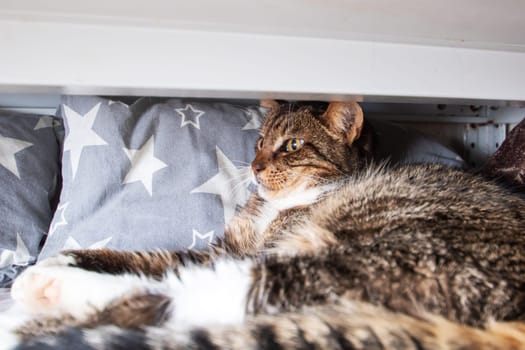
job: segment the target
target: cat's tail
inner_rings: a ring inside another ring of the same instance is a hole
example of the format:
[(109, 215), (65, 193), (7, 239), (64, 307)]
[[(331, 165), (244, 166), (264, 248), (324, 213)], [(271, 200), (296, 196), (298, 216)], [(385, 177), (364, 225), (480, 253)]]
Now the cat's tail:
[(268, 316), (260, 316), (249, 319), (241, 326), (222, 326), (185, 330), (175, 329), (169, 326), (150, 328), (143, 332), (123, 329), (112, 326), (105, 326), (92, 329), (70, 329), (57, 336), (49, 337), (41, 337), (24, 343), (16, 349), (163, 349), (167, 350), (184, 349), (365, 349), (412, 349), (416, 350), (457, 349), (510, 349), (525, 349), (525, 323), (490, 323), (484, 330), (460, 325), (435, 316), (412, 317), (386, 311), (383, 309), (360, 303), (352, 303), (347, 305), (336, 304), (306, 308), (299, 312)]

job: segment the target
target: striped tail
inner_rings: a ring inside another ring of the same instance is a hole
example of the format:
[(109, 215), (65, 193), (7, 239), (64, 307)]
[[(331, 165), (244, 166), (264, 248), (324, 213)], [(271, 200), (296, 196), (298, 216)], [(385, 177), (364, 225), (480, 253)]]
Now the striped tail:
[(450, 322), (442, 318), (429, 315), (414, 317), (395, 313), (363, 303), (343, 302), (342, 303), (306, 308), (298, 312), (293, 312), (272, 316), (265, 315), (247, 319), (244, 324), (236, 326), (220, 326), (195, 329), (184, 331), (168, 324), (162, 327), (149, 328), (143, 332), (123, 329), (112, 326), (106, 326), (90, 329), (70, 329), (56, 336), (40, 337), (26, 341), (16, 349), (77, 349), (82, 350), (123, 349), (158, 350), (195, 349), (349, 349), (355, 350), (396, 349), (433, 350), (442, 349), (455, 350), (507, 349), (512, 350), (525, 349), (525, 323), (489, 323), (485, 329), (474, 328)]

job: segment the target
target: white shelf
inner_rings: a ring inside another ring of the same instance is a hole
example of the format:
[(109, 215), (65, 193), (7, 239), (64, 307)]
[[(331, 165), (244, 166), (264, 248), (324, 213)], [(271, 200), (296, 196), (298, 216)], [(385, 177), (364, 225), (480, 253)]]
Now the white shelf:
[(79, 2), (61, 0), (35, 2), (3, 1), (0, 6), (0, 92), (144, 95), (251, 98), (270, 97), (312, 99), (337, 99), (362, 98), (366, 100), (425, 101), (458, 101), (525, 102), (525, 2), (506, 0), (496, 2), (484, 0), (442, 1), (413, 0), (393, 1), (320, 0), (254, 1), (241, 0), (147, 1), (125, 0)]

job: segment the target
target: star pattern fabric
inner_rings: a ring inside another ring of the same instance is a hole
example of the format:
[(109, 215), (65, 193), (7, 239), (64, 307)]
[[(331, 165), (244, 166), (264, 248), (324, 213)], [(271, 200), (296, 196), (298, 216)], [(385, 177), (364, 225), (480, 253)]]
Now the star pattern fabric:
[(50, 199), (58, 197), (60, 188), (57, 183), (60, 173), (61, 137), (63, 133), (62, 124), (57, 122), (57, 118), (40, 114), (20, 113), (6, 109), (0, 111), (0, 257), (0, 288), (9, 286), (18, 273), (23, 270), (24, 266), (34, 261), (38, 254), (53, 215), (53, 206), (50, 206)]
[(55, 127), (59, 125), (60, 123), (54, 118), (50, 116), (41, 116), (34, 128), (34, 130), (37, 130), (46, 128)]
[(205, 112), (194, 108), (191, 104), (187, 104), (184, 108), (178, 108), (174, 110), (179, 114), (181, 118), (181, 122), (180, 127), (182, 127), (190, 125), (200, 130), (200, 118)]
[(241, 129), (243, 130), (259, 130), (262, 125), (263, 117), (264, 116), (263, 111), (264, 110), (261, 106), (257, 112), (252, 109), (245, 109), (244, 111), (250, 118), (249, 122)]
[(105, 239), (95, 242), (90, 245), (86, 247), (84, 247), (80, 244), (78, 242), (74, 237), (69, 236), (62, 248), (62, 250), (70, 250), (91, 249), (101, 249), (105, 248), (110, 241), (111, 241), (112, 237), (109, 237)]
[(72, 173), (74, 179), (78, 169), (80, 158), (85, 147), (103, 145), (107, 145), (107, 142), (105, 141), (92, 129), (101, 103), (98, 103), (85, 114), (81, 115), (67, 105), (63, 105), (64, 111), (64, 117), (68, 125), (69, 131), (64, 140), (64, 152), (69, 151)]
[(192, 231), (192, 242), (188, 247), (188, 249), (194, 249), (200, 245), (199, 242), (204, 241), (206, 247), (210, 245), (212, 243), (214, 236), (214, 231), (210, 231), (206, 233), (202, 234), (196, 230), (194, 228)]
[(124, 152), (130, 161), (132, 166), (122, 183), (125, 184), (133, 183), (138, 181), (143, 184), (150, 196), (153, 196), (153, 174), (159, 170), (166, 168), (168, 165), (154, 156), (154, 148), (155, 140), (153, 135), (149, 139), (140, 149), (136, 150), (124, 148)]
[(16, 161), (15, 154), (33, 145), (33, 144), (28, 142), (12, 138), (0, 136), (0, 164), (16, 176), (16, 177), (20, 178), (20, 176)]
[(16, 250), (4, 249), (0, 254), (0, 268), (4, 268), (13, 265), (26, 265), (33, 261), (34, 259), (30, 254), (26, 245), (21, 237), (19, 233), (16, 234), (17, 240)]
[(53, 222), (50, 226), (48, 233), (48, 237), (49, 236), (53, 235), (59, 226), (62, 226), (67, 225), (67, 221), (65, 217), (66, 210), (69, 204), (70, 203), (66, 202), (57, 206), (57, 208), (55, 212), (55, 218), (59, 218)]
[(245, 167), (237, 168), (225, 155), (217, 146), (216, 153), (219, 172), (214, 176), (203, 184), (192, 190), (190, 193), (205, 193), (214, 194), (220, 196), (224, 211), (224, 222), (228, 223), (233, 216), (237, 207), (243, 205), (247, 200), (250, 194), (248, 187), (250, 179), (249, 168)]
[[(59, 111), (67, 134), (80, 139), (70, 144), (64, 155), (63, 185), (58, 208), (49, 227), (49, 232), (38, 260), (45, 259), (65, 248), (73, 249), (99, 247), (122, 250), (181, 249), (208, 249), (210, 243), (223, 235), (225, 222), (233, 216), (237, 206), (242, 205), (248, 196), (248, 169), (236, 164), (246, 164), (252, 160), (257, 133), (255, 129), (242, 129), (252, 120), (262, 120), (251, 113), (260, 114), (259, 107), (218, 102), (204, 102), (196, 100), (140, 98), (126, 108), (123, 104), (94, 96), (64, 96)], [(69, 159), (75, 164), (76, 172), (71, 171)], [(100, 143), (100, 147), (88, 146)]]

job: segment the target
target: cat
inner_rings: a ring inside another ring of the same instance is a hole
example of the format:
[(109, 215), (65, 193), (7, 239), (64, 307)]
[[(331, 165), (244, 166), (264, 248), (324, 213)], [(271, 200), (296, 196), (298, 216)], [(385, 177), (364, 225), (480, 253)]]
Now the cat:
[(307, 106), (295, 109), (288, 105), (273, 104), (261, 128), (252, 168), (257, 190), (226, 227), (224, 237), (208, 251), (180, 251), (128, 252), (104, 250), (66, 251), (26, 269), (13, 283), (12, 296), (16, 305), (0, 317), (0, 348), (35, 349), (59, 348), (108, 349), (134, 348), (143, 349), (316, 349), (525, 349), (525, 260), (525, 204), (523, 198), (476, 175), (436, 164), (392, 166), (370, 164), (363, 113), (357, 102), (331, 102), (323, 112)]

